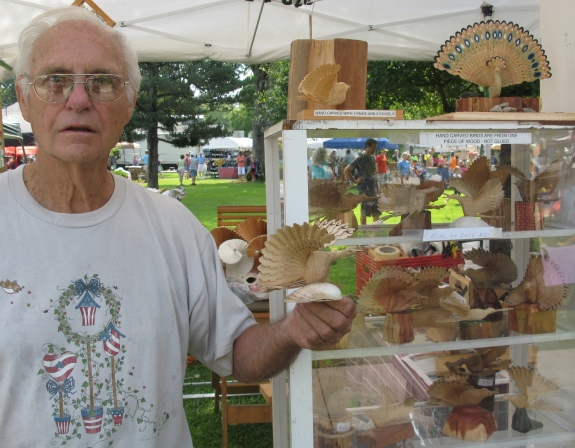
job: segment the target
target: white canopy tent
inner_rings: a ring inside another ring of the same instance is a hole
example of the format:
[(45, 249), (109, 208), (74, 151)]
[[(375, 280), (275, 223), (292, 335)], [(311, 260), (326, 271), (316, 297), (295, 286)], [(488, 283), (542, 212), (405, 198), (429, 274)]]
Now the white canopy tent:
[(201, 150), (231, 149), (238, 150), (242, 149), (251, 150), (254, 141), (250, 138), (243, 138), (225, 137), (223, 138), (213, 138), (209, 140), (208, 144), (201, 146)]
[[(485, 19), (480, 7), (483, 0), (411, 0), (401, 2), (397, 0), (322, 0), (297, 8), (277, 0), (266, 3), (261, 0), (168, 0), (161, 2), (133, 0), (95, 0), (97, 5), (110, 17), (134, 45), (142, 61), (176, 61), (209, 58), (221, 61), (254, 64), (288, 59), (291, 41), (298, 39), (321, 39), (344, 38), (368, 41), (368, 58), (372, 60), (432, 60), (442, 44), (453, 34), (462, 28)], [(48, 9), (69, 5), (72, 0), (0, 0), (0, 59), (13, 66), (18, 54), (17, 43), (20, 32), (31, 19)], [(539, 34), (539, 0), (489, 0), (494, 7), (493, 16), (487, 19), (512, 21), (527, 29), (537, 38)], [(4, 69), (0, 69), (0, 77), (11, 77)]]
[(11, 121), (18, 122), (22, 133), (32, 133), (32, 129), (30, 123), (25, 120), (22, 116), (20, 109), (19, 103), (15, 103), (8, 106), (2, 107), (2, 121)]

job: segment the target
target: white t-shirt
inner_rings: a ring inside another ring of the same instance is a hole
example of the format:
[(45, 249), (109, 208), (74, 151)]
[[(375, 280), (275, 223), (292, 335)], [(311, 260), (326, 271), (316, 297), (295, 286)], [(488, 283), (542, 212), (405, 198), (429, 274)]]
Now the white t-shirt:
[(172, 198), (154, 193), (115, 175), (115, 191), (108, 203), (97, 211), (81, 214), (54, 213), (42, 208), (27, 191), (22, 179), (23, 167), (0, 175), (0, 223), (4, 236), (0, 259), (0, 426), (0, 447), (20, 448), (52, 446), (91, 447), (138, 448), (191, 447), (192, 443), (183, 408), (182, 389), (187, 351), (220, 375), (231, 374), (233, 340), (254, 323), (252, 315), (227, 286), (214, 243), (207, 231), (184, 206)]

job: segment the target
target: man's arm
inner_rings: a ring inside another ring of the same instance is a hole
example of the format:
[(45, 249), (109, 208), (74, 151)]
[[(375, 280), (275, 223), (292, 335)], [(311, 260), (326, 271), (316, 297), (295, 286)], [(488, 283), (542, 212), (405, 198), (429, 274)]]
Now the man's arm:
[(297, 304), (293, 311), (282, 321), (276, 324), (268, 325), (254, 325), (245, 330), (234, 342), (233, 362), (234, 366), (232, 376), (238, 380), (243, 382), (264, 380), (271, 377), (289, 366), (302, 348), (317, 350), (327, 349), (336, 343), (351, 330), (352, 322), (357, 313), (356, 307), (351, 299), (344, 297), (341, 301)]

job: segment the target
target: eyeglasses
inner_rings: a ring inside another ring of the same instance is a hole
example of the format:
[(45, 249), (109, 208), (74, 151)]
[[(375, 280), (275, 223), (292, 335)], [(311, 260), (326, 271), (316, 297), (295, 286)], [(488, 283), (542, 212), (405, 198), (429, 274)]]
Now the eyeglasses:
[[(86, 90), (89, 96), (93, 99), (102, 102), (112, 102), (118, 100), (122, 95), (125, 89), (125, 85), (130, 83), (130, 81), (125, 81), (121, 76), (113, 74), (50, 74), (38, 76), (33, 82), (27, 84), (33, 85), (36, 95), (42, 100), (47, 102), (56, 103), (65, 102), (71, 95), (75, 84), (84, 84)], [(86, 76), (85, 81), (74, 81), (75, 76)]]

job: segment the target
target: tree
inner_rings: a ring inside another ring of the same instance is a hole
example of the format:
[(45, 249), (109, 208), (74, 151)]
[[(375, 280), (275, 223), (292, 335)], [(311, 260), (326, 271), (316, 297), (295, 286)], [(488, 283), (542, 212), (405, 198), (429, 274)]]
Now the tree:
[(0, 89), (2, 101), (2, 106), (5, 107), (13, 104), (17, 102), (15, 87), (15, 77), (5, 81), (0, 82)]
[[(142, 83), (134, 114), (124, 131), (124, 138), (128, 141), (133, 141), (144, 132), (147, 140), (149, 163), (149, 187), (158, 188), (157, 162), (158, 158), (158, 141), (165, 141), (177, 147), (195, 146), (211, 138), (225, 136), (230, 132), (213, 118), (204, 118), (207, 113), (227, 104), (234, 104), (237, 100), (238, 92), (245, 82), (240, 79), (244, 67), (237, 64), (224, 63), (206, 59), (201, 61), (167, 63), (155, 62), (139, 63), (142, 74)], [(164, 140), (158, 137), (158, 129), (167, 131), (170, 137)]]
[(228, 116), (229, 122), (231, 129), (236, 130), (240, 130), (244, 131), (246, 137), (253, 130), (253, 126), (254, 116), (253, 106), (248, 108), (245, 104), (241, 104), (235, 108), (230, 111)]

